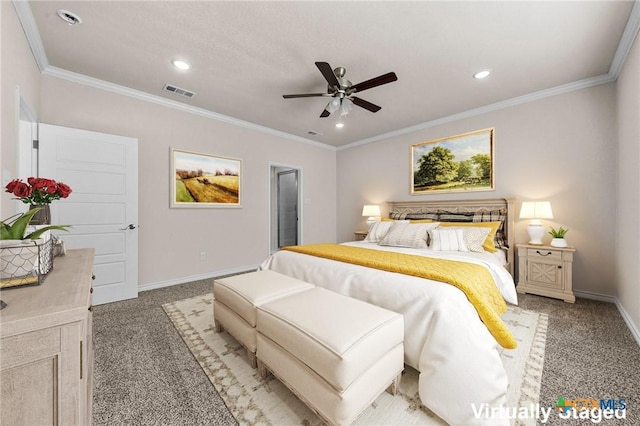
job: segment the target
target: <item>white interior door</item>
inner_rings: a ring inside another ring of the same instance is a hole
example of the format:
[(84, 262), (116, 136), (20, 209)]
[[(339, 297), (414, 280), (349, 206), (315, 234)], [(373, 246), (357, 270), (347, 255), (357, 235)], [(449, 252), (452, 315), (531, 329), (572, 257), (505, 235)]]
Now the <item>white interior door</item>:
[(138, 180), (138, 160), (137, 139), (45, 124), (39, 124), (39, 176), (65, 182), (73, 191), (68, 198), (55, 201), (51, 204), (52, 223), (72, 225), (70, 232), (55, 233), (65, 242), (66, 249), (95, 247), (93, 304), (99, 304), (138, 297)]

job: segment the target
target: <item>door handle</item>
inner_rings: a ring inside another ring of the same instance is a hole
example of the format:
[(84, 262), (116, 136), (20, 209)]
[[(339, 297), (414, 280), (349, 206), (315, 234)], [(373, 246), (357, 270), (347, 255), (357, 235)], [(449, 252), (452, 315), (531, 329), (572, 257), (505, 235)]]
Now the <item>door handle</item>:
[(128, 226), (124, 228), (120, 228), (120, 230), (132, 230), (136, 229), (136, 226), (132, 224), (129, 224)]

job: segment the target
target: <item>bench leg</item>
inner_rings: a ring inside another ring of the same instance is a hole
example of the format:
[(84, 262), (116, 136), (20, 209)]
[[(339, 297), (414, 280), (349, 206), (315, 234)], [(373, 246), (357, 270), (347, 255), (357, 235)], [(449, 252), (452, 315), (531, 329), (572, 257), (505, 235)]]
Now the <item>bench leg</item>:
[(394, 379), (390, 385), (386, 390), (389, 393), (394, 396), (398, 393), (399, 388), (401, 379), (401, 373), (399, 373)]
[(249, 362), (251, 367), (254, 368), (258, 367), (258, 363), (257, 359), (256, 354), (248, 349), (246, 349)]
[(257, 366), (259, 374), (262, 379), (266, 379), (269, 375), (269, 371), (265, 364), (261, 361), (258, 358), (257, 360)]
[(214, 324), (216, 333), (220, 333), (224, 331), (224, 328), (222, 324), (214, 319)]

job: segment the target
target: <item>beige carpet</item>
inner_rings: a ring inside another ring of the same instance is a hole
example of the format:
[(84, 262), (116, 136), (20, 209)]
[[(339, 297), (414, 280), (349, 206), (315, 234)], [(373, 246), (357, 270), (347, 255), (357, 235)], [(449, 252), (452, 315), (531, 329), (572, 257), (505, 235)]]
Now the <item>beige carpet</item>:
[[(271, 375), (265, 382), (261, 380), (257, 371), (249, 366), (245, 350), (226, 332), (216, 334), (213, 324), (213, 298), (212, 293), (162, 305), (168, 316), (239, 424), (244, 425), (322, 425), (322, 421), (303, 404), (284, 386)], [(548, 318), (546, 314), (541, 314), (510, 306), (503, 319), (512, 331), (518, 342), (518, 348), (512, 351), (506, 350), (500, 353), (510, 381), (507, 407), (527, 407), (538, 402), (543, 365)], [(359, 418), (355, 424), (372, 425), (400, 424), (407, 425), (445, 425), (442, 420), (421, 404), (418, 394), (418, 372), (408, 366), (403, 374), (400, 392), (395, 398), (384, 392)], [(534, 425), (534, 421), (518, 420), (515, 425)]]

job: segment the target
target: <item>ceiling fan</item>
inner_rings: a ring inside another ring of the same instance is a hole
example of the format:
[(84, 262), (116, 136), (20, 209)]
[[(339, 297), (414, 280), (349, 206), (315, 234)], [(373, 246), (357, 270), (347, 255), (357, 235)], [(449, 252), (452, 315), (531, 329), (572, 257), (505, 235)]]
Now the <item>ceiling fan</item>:
[(390, 72), (354, 85), (344, 77), (346, 73), (346, 69), (342, 67), (332, 69), (330, 65), (326, 62), (314, 62), (328, 83), (328, 88), (327, 93), (294, 94), (282, 95), (284, 99), (310, 97), (331, 97), (332, 99), (327, 105), (319, 117), (328, 117), (330, 114), (339, 110), (341, 116), (347, 115), (351, 110), (353, 104), (368, 110), (374, 113), (380, 110), (381, 107), (358, 97), (352, 95), (356, 93), (398, 80), (395, 72)]

